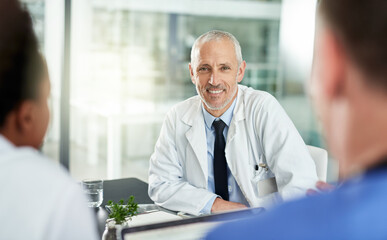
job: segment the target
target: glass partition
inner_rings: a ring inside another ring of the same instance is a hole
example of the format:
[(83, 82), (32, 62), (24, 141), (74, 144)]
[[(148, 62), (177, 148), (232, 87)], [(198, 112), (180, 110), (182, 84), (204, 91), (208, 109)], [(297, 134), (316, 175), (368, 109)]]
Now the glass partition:
[[(50, 115), (50, 121), (47, 133), (45, 137), (43, 146), (41, 150), (48, 156), (55, 161), (59, 162), (59, 116), (60, 96), (59, 92), (60, 78), (61, 71), (60, 70), (60, 52), (61, 34), (55, 36), (59, 38), (59, 43), (52, 35), (53, 31), (61, 31), (61, 19), (53, 19), (52, 17), (61, 12), (60, 5), (58, 9), (58, 1), (32, 0), (21, 0), (22, 4), (24, 4), (29, 11), (32, 18), (34, 30), (40, 46), (40, 50), (46, 58), (49, 70), (51, 85), (51, 95), (49, 99)], [(52, 25), (51, 21), (55, 21), (57, 23), (54, 29)]]
[[(70, 102), (70, 172), (77, 179), (96, 177), (108, 179), (124, 177), (135, 177), (147, 181), (149, 158), (153, 151), (165, 114), (174, 104), (196, 94), (195, 87), (190, 80), (188, 68), (191, 47), (195, 39), (204, 32), (214, 29), (224, 30), (234, 34), (241, 44), (243, 57), (248, 64), (242, 84), (272, 93), (278, 99), (289, 115), (307, 144), (324, 147), (319, 129), (304, 88), (304, 82), (308, 78), (313, 43), (314, 1), (300, 0), (255, 1), (219, 0), (215, 1), (195, 0), (170, 0), (166, 1), (150, 0), (78, 0), (72, 1), (71, 16), (71, 46), (70, 99), (61, 99)], [(54, 159), (58, 159), (60, 116), (59, 108), (63, 34), (63, 1), (25, 0), (34, 17), (35, 29), (48, 60), (53, 87), (52, 100), (53, 110), (51, 124), (43, 151)]]

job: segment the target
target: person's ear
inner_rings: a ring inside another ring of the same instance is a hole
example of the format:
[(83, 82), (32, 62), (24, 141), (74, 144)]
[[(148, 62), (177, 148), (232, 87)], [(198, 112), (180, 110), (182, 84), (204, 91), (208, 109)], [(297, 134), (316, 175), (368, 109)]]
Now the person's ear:
[(346, 78), (346, 68), (348, 60), (343, 47), (333, 32), (327, 29), (321, 37), (322, 44), (322, 51), (319, 53), (322, 54), (322, 61), (321, 65), (325, 67), (320, 71), (325, 71), (321, 74), (325, 75), (322, 84), (323, 90), (326, 96), (330, 99), (334, 98), (339, 97), (344, 93), (347, 79)]
[(192, 64), (190, 63), (189, 62), (189, 67), (190, 75), (192, 83), (196, 85), (196, 82), (193, 70)]
[(245, 71), (246, 67), (246, 63), (244, 60), (240, 65), (238, 70), (237, 81), (239, 83), (241, 82), (244, 76)]
[(29, 133), (33, 130), (34, 126), (34, 122), (35, 118), (34, 114), (36, 114), (36, 110), (35, 106), (36, 106), (34, 102), (30, 100), (24, 100), (19, 106), (16, 111), (16, 126), (19, 132), (23, 133), (24, 134)]

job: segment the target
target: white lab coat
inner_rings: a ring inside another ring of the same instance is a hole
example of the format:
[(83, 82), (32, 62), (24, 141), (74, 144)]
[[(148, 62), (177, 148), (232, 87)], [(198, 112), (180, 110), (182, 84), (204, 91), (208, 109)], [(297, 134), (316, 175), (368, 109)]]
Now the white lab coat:
[[(228, 132), (225, 151), (228, 166), (250, 206), (256, 207), (260, 206), (267, 207), (281, 199), (285, 200), (299, 196), (303, 196), (307, 188), (313, 188), (317, 180), (316, 168), (307, 148), (292, 122), (274, 97), (265, 92), (239, 85), (237, 100), (233, 116)], [(169, 209), (199, 215), (202, 209), (215, 193), (207, 191), (208, 175), (207, 150), (205, 126), (202, 110), (202, 104), (199, 96), (194, 96), (172, 108), (167, 115), (150, 161), (149, 178), (149, 196), (156, 204)], [(256, 171), (255, 165), (265, 164), (269, 166), (267, 170), (261, 167)], [(273, 192), (277, 187), (278, 193)]]
[(86, 207), (86, 199), (78, 184), (76, 184), (62, 168), (53, 162), (43, 156), (37, 151), (30, 147), (16, 147), (4, 137), (0, 133), (0, 224), (1, 228), (0, 235), (0, 239), (17, 239), (40, 240), (48, 239), (67, 240), (94, 240), (98, 239), (95, 217), (92, 211)]

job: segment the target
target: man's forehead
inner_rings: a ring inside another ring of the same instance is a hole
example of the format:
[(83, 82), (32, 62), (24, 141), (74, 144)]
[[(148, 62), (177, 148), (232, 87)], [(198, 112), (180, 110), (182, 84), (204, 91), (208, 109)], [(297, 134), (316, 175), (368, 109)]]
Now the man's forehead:
[(207, 51), (216, 48), (222, 49), (223, 51), (228, 50), (235, 51), (234, 45), (232, 41), (226, 38), (221, 38), (223, 39), (215, 39), (208, 41), (204, 41), (204, 40), (198, 43), (197, 48), (198, 52)]
[(214, 60), (220, 63), (226, 64), (226, 63), (230, 64), (233, 62), (237, 62), (237, 57), (235, 51), (234, 44), (230, 40), (226, 39), (222, 39), (218, 40), (211, 40), (211, 41), (198, 44), (195, 54), (196, 62), (199, 64), (203, 64), (207, 62), (213, 62)]

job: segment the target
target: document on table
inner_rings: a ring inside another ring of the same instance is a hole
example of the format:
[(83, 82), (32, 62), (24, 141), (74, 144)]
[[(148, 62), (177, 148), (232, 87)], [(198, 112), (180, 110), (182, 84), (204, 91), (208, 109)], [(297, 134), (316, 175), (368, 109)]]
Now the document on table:
[(141, 240), (145, 239), (150, 240), (194, 240), (203, 239), (206, 234), (221, 222), (200, 222), (198, 223), (188, 224), (186, 225), (174, 226), (146, 231), (136, 232), (131, 234), (127, 234), (122, 238), (125, 240)]
[(177, 215), (162, 211), (154, 211), (148, 213), (140, 214), (136, 216), (132, 217), (132, 220), (128, 221), (128, 226), (131, 227), (153, 224), (158, 223), (172, 221), (176, 220), (180, 220), (183, 218)]

